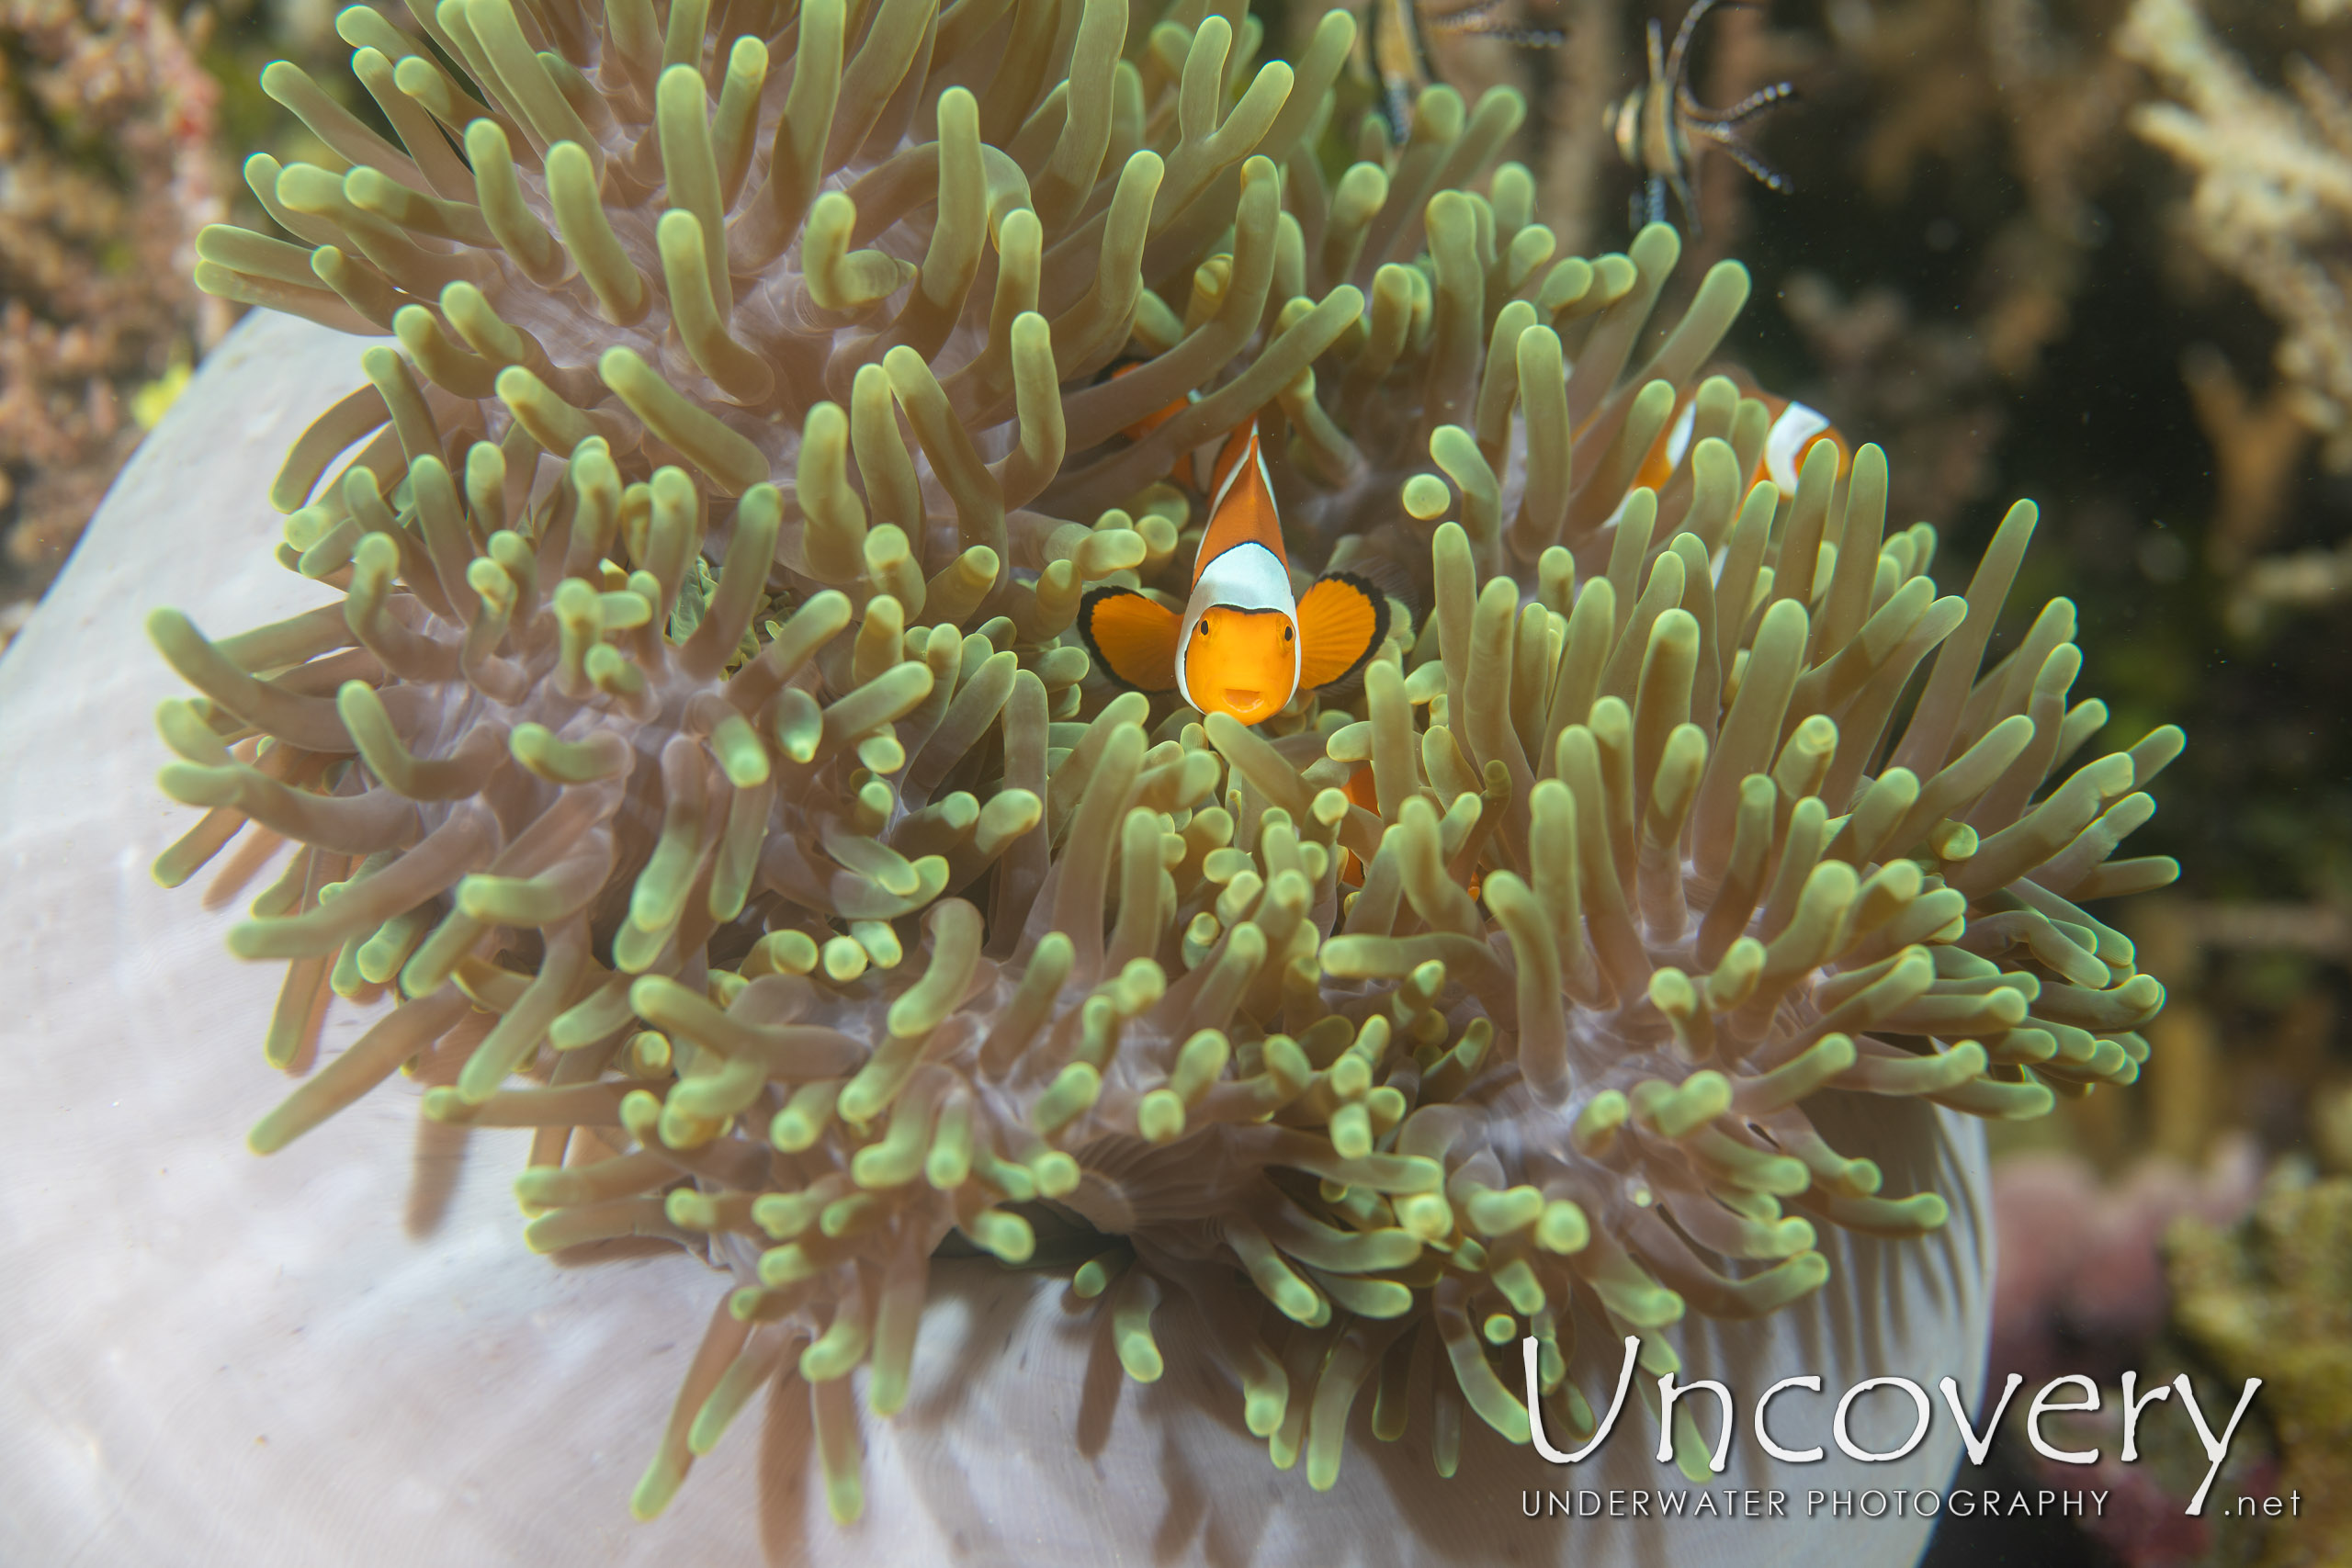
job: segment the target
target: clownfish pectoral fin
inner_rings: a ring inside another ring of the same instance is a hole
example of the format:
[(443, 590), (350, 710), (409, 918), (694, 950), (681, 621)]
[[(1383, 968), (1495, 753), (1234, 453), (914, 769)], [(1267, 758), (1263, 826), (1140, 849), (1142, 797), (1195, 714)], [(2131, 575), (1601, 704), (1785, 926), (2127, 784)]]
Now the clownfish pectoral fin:
[(1296, 618), (1300, 637), (1300, 686), (1310, 689), (1328, 685), (1351, 676), (1367, 663), (1388, 633), (1389, 609), (1386, 598), (1366, 581), (1351, 573), (1338, 572), (1320, 577), (1296, 603)]
[(1131, 588), (1109, 586), (1093, 588), (1083, 596), (1075, 623), (1095, 665), (1119, 683), (1146, 692), (1164, 692), (1177, 688), (1176, 654), (1182, 619), (1177, 613)]

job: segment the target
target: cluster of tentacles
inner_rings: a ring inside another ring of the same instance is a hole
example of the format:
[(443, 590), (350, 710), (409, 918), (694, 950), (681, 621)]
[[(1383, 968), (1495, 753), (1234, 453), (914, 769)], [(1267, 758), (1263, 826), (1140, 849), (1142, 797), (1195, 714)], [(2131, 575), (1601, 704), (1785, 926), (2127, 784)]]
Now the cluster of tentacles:
[[(396, 147), (284, 64), (266, 80), (353, 169), (247, 167), (285, 238), (209, 231), (207, 285), (368, 333), (367, 386), (317, 421), (278, 480), (288, 565), (343, 591), (339, 604), (220, 642), (159, 611), (154, 639), (202, 696), (164, 706), (165, 790), (208, 813), (156, 869), (184, 882), (250, 823), (295, 848), (230, 945), (289, 965), (267, 1054), (296, 1063), (329, 995), (398, 1003), (253, 1131), (274, 1150), (406, 1066), (441, 1121), (537, 1129), (518, 1189), (535, 1248), (669, 1235), (735, 1273), (635, 1502), (652, 1513), (754, 1393), (797, 1372), (837, 1515), (861, 1506), (854, 1371), (881, 1416), (904, 1404), (931, 1258), (951, 1237), (1014, 1265), (1035, 1260), (1040, 1224), (1077, 1236), (1131, 1376), (1159, 1376), (1155, 1304), (1187, 1292), (1274, 1462), (1331, 1485), (1351, 1406), (1369, 1384), (1381, 1438), (1425, 1418), (1450, 1472), (1466, 1411), (1525, 1442), (1519, 1341), (1535, 1337), (1551, 1431), (1584, 1432), (1615, 1341), (1577, 1348), (1574, 1321), (1641, 1336), (1652, 1371), (1674, 1366), (1668, 1324), (1784, 1307), (1824, 1283), (1817, 1224), (1909, 1235), (1943, 1222), (1936, 1194), (1894, 1194), (1813, 1132), (1803, 1101), (1838, 1089), (2008, 1117), (2135, 1074), (2161, 989), (2078, 901), (2167, 881), (2168, 861), (2110, 861), (2178, 732), (2066, 771), (2106, 712), (2068, 697), (2080, 661), (2063, 600), (1989, 671), (1983, 659), (2033, 520), (2013, 511), (1962, 598), (1937, 596), (1928, 525), (1885, 533), (1883, 457), (1817, 447), (1792, 495), (1753, 484), (1770, 415), (1704, 366), (1746, 294), (1745, 274), (1719, 266), (1650, 360), (1624, 373), (1679, 247), (1658, 228), (1618, 257), (1555, 260), (1522, 168), (1488, 168), (1521, 106), (1427, 91), (1401, 148), (1370, 117), (1338, 177), (1332, 89), (1353, 34), (1335, 11), (1298, 65), (1250, 66), (1257, 24), (1185, 6), (1134, 40), (1120, 0), (808, 0), (808, 4), (445, 0), (407, 31), (360, 7), (340, 21)], [(1106, 687), (1068, 631), (1089, 582), (1180, 590), (1194, 513), (1183, 457), (1262, 407), (1302, 557), (1386, 551), (1424, 595), (1353, 691), (1254, 730)], [(1627, 488), (1687, 392), (1692, 438), (1660, 490)], [(1191, 392), (1199, 399), (1137, 442), (1118, 433)]]

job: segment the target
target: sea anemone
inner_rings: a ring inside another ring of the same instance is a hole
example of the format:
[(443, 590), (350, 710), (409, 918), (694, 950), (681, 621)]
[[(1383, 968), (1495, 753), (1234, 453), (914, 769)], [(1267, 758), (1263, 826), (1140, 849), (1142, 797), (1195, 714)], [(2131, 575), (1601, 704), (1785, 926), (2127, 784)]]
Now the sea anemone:
[[(206, 285), (350, 330), (392, 333), (283, 464), (284, 562), (341, 597), (218, 642), (168, 610), (148, 630), (198, 697), (163, 705), (166, 792), (207, 815), (155, 863), (169, 886), (230, 851), (221, 887), (292, 845), (229, 946), (288, 964), (265, 1043), (275, 1066), (305, 1066), (332, 998), (395, 1002), (252, 1129), (275, 1152), (409, 1069), (432, 1125), (529, 1129), (517, 1192), (538, 1251), (675, 1241), (729, 1274), (632, 1502), (650, 1517), (763, 1387), (772, 1448), (808, 1450), (844, 1540), (1028, 1560), (1140, 1540), (1211, 1557), (1472, 1551), (1553, 1556), (1566, 1539), (1466, 1522), (1497, 1497), (1440, 1502), (1393, 1461), (1546, 1485), (1516, 1385), (1529, 1338), (1551, 1433), (1589, 1433), (1629, 1335), (1648, 1373), (1804, 1363), (1832, 1377), (1894, 1346), (1941, 1345), (1963, 1382), (1982, 1367), (1981, 1148), (1949, 1112), (2017, 1117), (2135, 1073), (2162, 990), (2077, 900), (2167, 880), (2168, 861), (2110, 861), (2177, 730), (2058, 776), (2106, 715), (2067, 696), (2081, 660), (2062, 600), (1989, 671), (1982, 661), (2034, 519), (2014, 508), (1962, 597), (1937, 597), (1929, 526), (1885, 534), (1883, 457), (1816, 446), (1791, 495), (1756, 482), (1769, 415), (1706, 366), (1747, 289), (1726, 264), (1636, 373), (1624, 375), (1679, 247), (1653, 227), (1623, 256), (1555, 261), (1523, 169), (1487, 167), (1521, 113), (1514, 96), (1423, 93), (1402, 149), (1369, 117), (1344, 174), (1325, 177), (1348, 17), (1327, 16), (1298, 66), (1248, 67), (1256, 25), (1181, 10), (1127, 50), (1125, 7), (817, 1), (786, 16), (449, 0), (407, 35), (372, 10), (344, 14), (356, 73), (408, 149), (388, 143), (287, 65), (265, 79), (354, 169), (247, 167), (289, 241), (209, 231)], [(1066, 632), (1089, 581), (1172, 586), (1190, 520), (1182, 456), (1264, 407), (1301, 555), (1389, 562), (1410, 609), (1354, 693), (1306, 700), (1259, 729), (1107, 688)], [(1224, 1518), (1237, 1451), (1304, 1471)], [(1628, 489), (1682, 404), (1692, 419), (1663, 486)], [(797, 1516), (763, 1520), (775, 1551), (826, 1550)], [(1165, 1485), (1135, 1526), (1102, 1478)], [(1711, 1473), (1686, 1404), (1673, 1442), (1686, 1473)], [(1034, 1494), (981, 1473), (995, 1430)], [(1119, 1424), (1115, 1369), (1155, 1389)], [(1199, 400), (1136, 442), (1118, 433), (1193, 392)], [(1356, 1518), (1287, 1499), (1338, 1486)]]

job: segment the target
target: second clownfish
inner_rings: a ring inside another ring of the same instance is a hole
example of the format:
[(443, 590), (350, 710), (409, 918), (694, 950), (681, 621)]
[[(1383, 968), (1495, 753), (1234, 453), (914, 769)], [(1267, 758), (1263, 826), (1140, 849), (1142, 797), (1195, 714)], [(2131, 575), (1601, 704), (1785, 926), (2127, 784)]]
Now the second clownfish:
[[(1771, 417), (1763, 448), (1747, 483), (1773, 482), (1783, 497), (1793, 496), (1804, 462), (1816, 445), (1829, 443), (1837, 454), (1838, 477), (1845, 476), (1852, 462), (1852, 446), (1822, 413), (1804, 403), (1762, 391), (1742, 372), (1731, 373), (1745, 396), (1762, 401)], [(1661, 491), (1689, 449), (1695, 426), (1696, 384), (1682, 392), (1668, 426), (1656, 439), (1631, 484)]]
[(1271, 483), (1254, 419), (1233, 433), (1218, 460), (1208, 523), (1196, 558), (1191, 596), (1182, 615), (1135, 590), (1113, 586), (1092, 588), (1081, 600), (1076, 625), (1097, 665), (1125, 686), (1147, 692), (1178, 691), (1198, 712), (1223, 712), (1244, 725), (1257, 725), (1283, 710), (1297, 691), (1329, 685), (1360, 671), (1387, 635), (1386, 598), (1363, 581), (1345, 572), (1328, 573), (1295, 598)]

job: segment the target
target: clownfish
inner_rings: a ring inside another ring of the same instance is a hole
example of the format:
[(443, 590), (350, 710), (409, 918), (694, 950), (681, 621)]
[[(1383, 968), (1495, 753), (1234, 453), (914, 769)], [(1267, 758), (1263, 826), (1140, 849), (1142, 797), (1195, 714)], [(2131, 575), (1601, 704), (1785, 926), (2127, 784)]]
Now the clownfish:
[[(1131, 442), (1141, 441), (1199, 400), (1198, 389), (1188, 390), (1185, 398), (1147, 413), (1123, 428), (1121, 433)], [(1145, 367), (1148, 360), (1128, 360), (1114, 365), (1099, 378), (1102, 382), (1116, 380)]]
[(1218, 461), (1209, 518), (1194, 565), (1191, 597), (1182, 615), (1136, 590), (1106, 585), (1091, 590), (1080, 602), (1076, 626), (1097, 665), (1122, 684), (1146, 692), (1177, 691), (1199, 712), (1223, 712), (1244, 725), (1256, 725), (1282, 711), (1298, 690), (1331, 684), (1360, 671), (1387, 635), (1389, 613), (1385, 597), (1363, 580), (1344, 572), (1328, 573), (1295, 599), (1270, 479), (1254, 418), (1233, 434)]
[[(1376, 812), (1378, 808), (1374, 773), (1369, 762), (1357, 765), (1343, 784), (1343, 794), (1351, 804), (1365, 810)], [(1366, 869), (1354, 852), (1342, 847), (1340, 851), (1340, 882), (1353, 886), (1363, 886)]]
[[(1369, 762), (1358, 765), (1351, 773), (1341, 788), (1346, 798), (1351, 805), (1375, 813), (1378, 808), (1374, 773)], [(1341, 885), (1360, 888), (1365, 881), (1366, 870), (1361, 859), (1351, 850), (1341, 847), (1339, 851), (1340, 861), (1338, 875)], [(1474, 866), (1464, 888), (1474, 900), (1482, 895), (1483, 874)]]
[[(1744, 375), (1735, 374), (1744, 396), (1763, 401), (1771, 417), (1762, 452), (1747, 481), (1749, 486), (1770, 479), (1784, 496), (1793, 495), (1804, 460), (1815, 446), (1828, 441), (1838, 454), (1838, 475), (1842, 479), (1851, 467), (1853, 447), (1824, 414), (1805, 404), (1755, 389)], [(1631, 483), (1660, 491), (1688, 453), (1695, 423), (1695, 385), (1683, 392), (1672, 418), (1651, 447)]]
[[(1147, 413), (1121, 429), (1121, 434), (1131, 443), (1142, 441), (1200, 400), (1198, 389), (1188, 390), (1185, 397)], [(1116, 364), (1098, 378), (1098, 384), (1114, 380), (1145, 367), (1147, 360), (1132, 359)], [(1198, 455), (1177, 457), (1167, 478), (1172, 480), (1189, 470), (1197, 479), (1200, 474)]]

